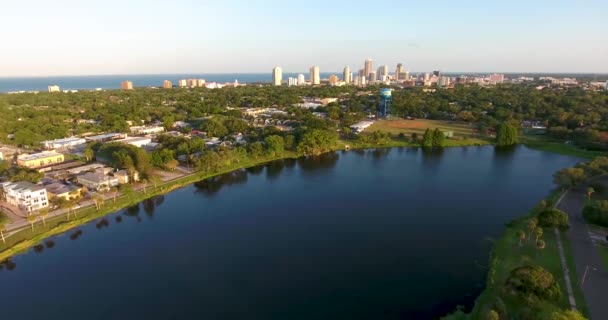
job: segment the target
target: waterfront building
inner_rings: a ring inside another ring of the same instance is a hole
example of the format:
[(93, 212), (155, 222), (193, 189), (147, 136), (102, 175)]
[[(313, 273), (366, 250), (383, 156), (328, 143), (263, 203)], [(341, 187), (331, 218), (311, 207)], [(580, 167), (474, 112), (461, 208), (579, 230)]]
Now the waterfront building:
[(272, 71), (272, 82), (274, 86), (281, 86), (282, 82), (282, 71), (281, 67), (277, 67), (274, 67)]
[(396, 67), (395, 73), (395, 77), (394, 77), (396, 81), (403, 80), (408, 80), (406, 79), (402, 79), (401, 76), (401, 75), (404, 71), (403, 65), (402, 63), (398, 63)]
[(80, 198), (83, 188), (77, 186), (72, 184), (68, 185), (59, 182), (55, 182), (44, 186), (45, 190), (46, 190), (48, 199), (51, 200), (55, 198), (61, 198), (67, 201), (76, 199)]
[(343, 81), (347, 84), (351, 83), (352, 81), (352, 74), (349, 66), (346, 66), (343, 71)]
[(298, 74), (297, 79), (297, 85), (301, 85), (300, 86), (305, 84), (305, 78), (304, 74)]
[(180, 79), (178, 82), (178, 86), (183, 88), (186, 87), (187, 87), (188, 83), (187, 85), (187, 80), (185, 79)]
[(98, 170), (94, 172), (88, 172), (78, 176), (76, 178), (78, 182), (88, 189), (96, 191), (108, 190), (111, 188), (119, 185), (118, 178), (111, 176), (109, 176)]
[(198, 85), (198, 79), (188, 79), (187, 82), (187, 86), (191, 88), (199, 86)]
[(198, 79), (196, 80), (197, 84), (197, 87), (205, 87), (206, 82), (205, 79)]
[(320, 70), (318, 66), (312, 66), (310, 69), (309, 79), (312, 86), (313, 85), (319, 85), (320, 83)]
[(293, 77), (289, 77), (288, 80), (288, 86), (297, 86), (298, 84), (298, 79)]
[(132, 90), (133, 88), (133, 83), (130, 81), (126, 80), (121, 83), (121, 89), (124, 90)]
[(29, 213), (38, 210), (48, 207), (49, 204), (46, 190), (44, 187), (25, 181), (20, 182), (6, 183), (3, 186), (6, 200), (9, 204)]
[(45, 149), (56, 149), (70, 147), (85, 144), (86, 140), (82, 138), (74, 137), (70, 137), (68, 138), (61, 139), (42, 141), (41, 143)]
[(50, 85), (52, 86), (48, 86), (48, 91), (49, 93), (54, 92), (60, 92), (60, 87), (57, 85)]
[(172, 82), (168, 80), (164, 80), (163, 83), (163, 88), (168, 89), (173, 87), (173, 86)]
[(339, 80), (337, 76), (335, 75), (331, 75), (328, 80), (329, 84), (330, 85), (334, 86), (337, 85)]
[(64, 161), (64, 155), (53, 150), (54, 151), (45, 151), (38, 153), (30, 154), (26, 154), (18, 156), (17, 161), (17, 165), (29, 168), (37, 168), (49, 165), (54, 164), (60, 163)]
[(370, 75), (373, 71), (373, 63), (372, 59), (368, 59), (365, 61), (364, 68), (364, 72), (363, 76), (364, 76), (371, 81), (372, 79), (370, 76)]

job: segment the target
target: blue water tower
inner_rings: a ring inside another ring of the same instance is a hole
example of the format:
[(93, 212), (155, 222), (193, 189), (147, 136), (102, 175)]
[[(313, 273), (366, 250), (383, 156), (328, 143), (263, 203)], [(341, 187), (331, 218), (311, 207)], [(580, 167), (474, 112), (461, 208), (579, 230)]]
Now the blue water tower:
[(392, 92), (390, 88), (381, 88), (380, 91), (380, 99), (379, 112), (380, 116), (385, 117), (387, 116), (390, 111), (390, 110), (392, 103)]

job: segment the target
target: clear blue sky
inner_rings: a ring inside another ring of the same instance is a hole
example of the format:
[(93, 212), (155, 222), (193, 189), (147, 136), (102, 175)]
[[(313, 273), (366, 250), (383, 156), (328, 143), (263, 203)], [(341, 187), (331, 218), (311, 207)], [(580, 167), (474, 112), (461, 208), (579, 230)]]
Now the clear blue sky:
[(374, 59), (374, 67), (386, 63), (392, 71), (397, 63), (402, 61), (409, 71), (426, 71), (438, 69), (448, 72), (482, 71), (515, 72), (608, 72), (608, 0), (460, 0), (435, 0), (431, 1), (389, 0), (362, 1), (324, 0), (291, 1), (287, 0), (173, 0), (169, 1), (111, 0), (88, 1), (64, 0), (49, 1), (35, 0), (24, 1), (4, 0), (0, 19), (1, 41), (0, 76), (32, 76), (95, 74), (211, 73), (234, 72), (268, 72), (276, 65), (282, 66), (285, 73), (306, 71), (310, 65), (319, 65), (322, 71), (340, 71), (346, 64), (356, 71), (368, 57)]

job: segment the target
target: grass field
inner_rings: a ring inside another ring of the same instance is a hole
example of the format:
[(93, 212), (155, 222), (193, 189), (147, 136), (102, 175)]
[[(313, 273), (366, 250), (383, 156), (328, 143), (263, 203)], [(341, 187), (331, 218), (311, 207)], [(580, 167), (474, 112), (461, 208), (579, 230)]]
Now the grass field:
[(576, 146), (572, 144), (566, 144), (560, 141), (555, 141), (546, 137), (545, 135), (526, 135), (524, 136), (520, 136), (520, 142), (531, 148), (532, 148), (544, 151), (573, 156), (588, 159), (592, 159), (598, 156), (604, 156), (608, 155), (606, 152), (597, 151), (593, 151), (581, 149)]
[(395, 119), (382, 119), (377, 121), (371, 126), (364, 131), (364, 134), (376, 131), (387, 132), (395, 136), (402, 133), (409, 137), (415, 132), (421, 139), (426, 129), (433, 129), (437, 128), (444, 132), (449, 131), (453, 132), (453, 138), (446, 139), (446, 146), (450, 147), (454, 146), (485, 145), (491, 142), (488, 138), (482, 137), (478, 135), (470, 124), (462, 122), (435, 120), (417, 119), (418, 120)]

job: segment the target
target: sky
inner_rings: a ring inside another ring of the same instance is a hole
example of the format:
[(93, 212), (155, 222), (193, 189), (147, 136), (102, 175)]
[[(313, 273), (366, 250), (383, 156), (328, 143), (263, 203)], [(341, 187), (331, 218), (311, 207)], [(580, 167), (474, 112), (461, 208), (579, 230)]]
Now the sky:
[(308, 0), (304, 1), (276, 0), (174, 0), (170, 1), (114, 0), (83, 1), (79, 0), (3, 0), (0, 15), (0, 77), (121, 74), (222, 73), (269, 73), (274, 66), (281, 66), (284, 72), (306, 72), (311, 65), (318, 65), (322, 72), (338, 72), (347, 65), (356, 72), (368, 57), (374, 60), (374, 67), (387, 64), (392, 71), (400, 61), (411, 73), (438, 70), (446, 72), (569, 72), (608, 73), (608, 0), (435, 0), (431, 1), (391, 0)]

